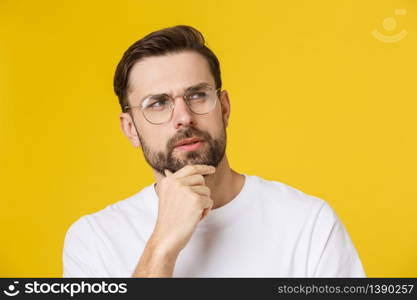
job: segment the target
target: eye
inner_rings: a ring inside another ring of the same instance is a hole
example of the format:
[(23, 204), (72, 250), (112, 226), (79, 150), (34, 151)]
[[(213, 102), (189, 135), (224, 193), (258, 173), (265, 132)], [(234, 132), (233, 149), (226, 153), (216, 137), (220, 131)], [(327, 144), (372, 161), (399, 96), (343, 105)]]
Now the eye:
[(144, 108), (147, 109), (158, 110), (162, 110), (168, 106), (169, 104), (170, 99), (166, 96), (163, 95), (159, 96), (155, 96), (148, 99), (144, 104)]
[(160, 99), (162, 100), (157, 100), (149, 104), (148, 107), (158, 107), (165, 106), (167, 104), (167, 100), (165, 99)]
[(186, 97), (190, 100), (196, 100), (205, 99), (207, 97), (207, 93), (203, 91), (199, 91), (197, 92), (193, 92), (191, 93)]

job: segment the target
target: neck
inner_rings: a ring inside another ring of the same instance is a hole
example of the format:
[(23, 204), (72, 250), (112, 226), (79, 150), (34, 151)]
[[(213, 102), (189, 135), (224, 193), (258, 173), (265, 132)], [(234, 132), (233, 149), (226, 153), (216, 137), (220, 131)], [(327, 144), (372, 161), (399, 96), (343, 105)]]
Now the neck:
[[(211, 191), (211, 197), (214, 203), (212, 210), (213, 209), (220, 207), (226, 204), (232, 200), (238, 195), (242, 188), (244, 184), (244, 176), (236, 172), (230, 168), (226, 154), (216, 168), (216, 173), (206, 176), (205, 177), (205, 184)], [(163, 175), (154, 170), (154, 174), (157, 184), (165, 177)]]

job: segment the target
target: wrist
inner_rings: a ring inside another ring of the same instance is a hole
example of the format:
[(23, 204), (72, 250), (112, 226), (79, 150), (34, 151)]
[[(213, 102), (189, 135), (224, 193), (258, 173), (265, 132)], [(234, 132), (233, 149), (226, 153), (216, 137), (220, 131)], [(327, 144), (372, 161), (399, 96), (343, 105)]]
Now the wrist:
[(175, 261), (179, 254), (180, 250), (176, 248), (171, 246), (166, 242), (164, 242), (155, 235), (151, 235), (153, 236), (150, 238), (148, 246), (156, 259), (162, 259), (166, 261)]

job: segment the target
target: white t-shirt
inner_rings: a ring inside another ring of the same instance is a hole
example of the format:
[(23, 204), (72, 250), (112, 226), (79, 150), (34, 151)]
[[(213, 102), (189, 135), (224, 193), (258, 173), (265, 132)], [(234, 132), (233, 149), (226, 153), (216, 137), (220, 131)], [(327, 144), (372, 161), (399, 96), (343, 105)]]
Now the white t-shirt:
[[(173, 277), (361, 277), (365, 276), (361, 262), (346, 230), (330, 206), (324, 201), (279, 182), (265, 180), (256, 176), (245, 175), (245, 183), (240, 193), (229, 203), (210, 212), (198, 225), (189, 242), (179, 255), (174, 270)], [(65, 238), (63, 254), (64, 277), (131, 277), (156, 223), (158, 204), (158, 197), (152, 184), (131, 197), (108, 206), (98, 212), (83, 216), (73, 223), (68, 230)]]

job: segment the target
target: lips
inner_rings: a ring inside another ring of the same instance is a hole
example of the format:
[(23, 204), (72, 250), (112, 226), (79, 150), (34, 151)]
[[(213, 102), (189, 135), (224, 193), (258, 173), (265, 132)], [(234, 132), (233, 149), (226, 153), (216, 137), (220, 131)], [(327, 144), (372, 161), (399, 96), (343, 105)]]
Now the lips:
[(203, 142), (203, 140), (199, 138), (187, 138), (189, 139), (184, 139), (179, 142), (174, 146), (175, 148), (178, 147), (186, 145), (189, 145), (194, 144), (199, 142)]

